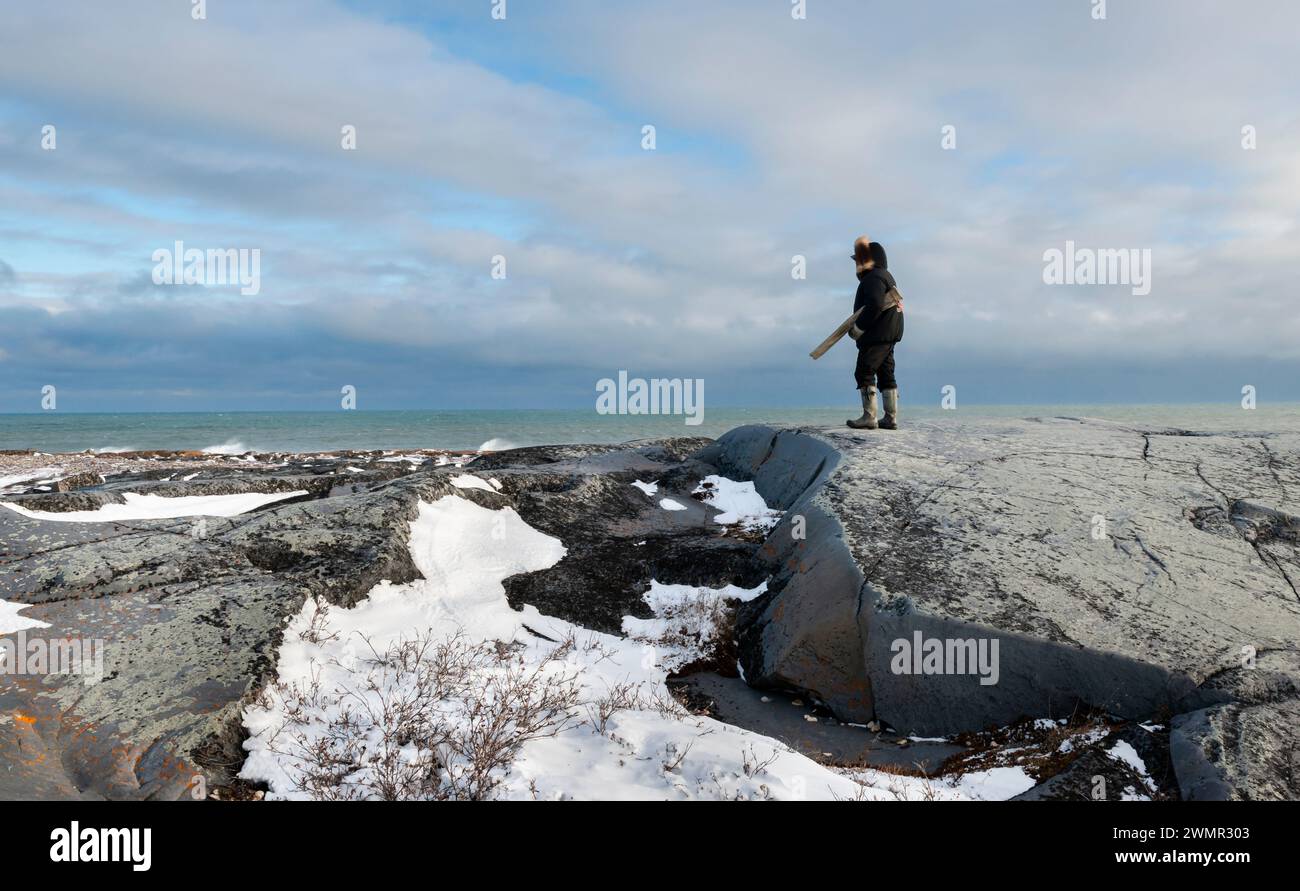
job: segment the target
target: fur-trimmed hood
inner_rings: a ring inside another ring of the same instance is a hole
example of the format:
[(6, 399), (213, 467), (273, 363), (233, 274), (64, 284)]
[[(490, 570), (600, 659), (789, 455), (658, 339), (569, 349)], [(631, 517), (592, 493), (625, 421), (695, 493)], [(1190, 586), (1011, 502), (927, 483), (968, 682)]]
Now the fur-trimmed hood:
[(861, 257), (859, 247), (863, 239), (855, 243), (855, 257), (857, 261), (856, 273), (859, 280), (867, 272), (873, 269), (888, 270), (888, 264), (886, 252), (882, 245), (873, 241), (867, 243), (866, 247), (867, 255), (865, 259)]

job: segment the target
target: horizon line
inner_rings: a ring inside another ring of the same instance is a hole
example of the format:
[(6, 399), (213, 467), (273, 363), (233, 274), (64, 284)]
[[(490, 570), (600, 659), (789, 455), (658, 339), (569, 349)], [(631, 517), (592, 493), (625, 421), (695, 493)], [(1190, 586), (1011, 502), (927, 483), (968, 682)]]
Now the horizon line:
[[(441, 408), (419, 407), (421, 408), (334, 409), (233, 409), (83, 410), (0, 411), (0, 417), (24, 417), (70, 415), (197, 415), (220, 414), (373, 414), (388, 413), (501, 412), (537, 414), (551, 412), (589, 412), (598, 417), (677, 417), (673, 414), (628, 413), (605, 416), (591, 409), (554, 407), (550, 408)], [(954, 411), (960, 411), (964, 408), (1069, 407), (1101, 408), (1184, 407), (1221, 407), (1242, 410), (1238, 401), (1209, 402), (1187, 401), (1152, 402), (1098, 402), (962, 402)], [(740, 411), (789, 410), (803, 411), (816, 410), (843, 411), (843, 405), (742, 405), (724, 404), (704, 407), (704, 412), (721, 410)], [(1278, 400), (1258, 403), (1258, 408), (1300, 406), (1300, 400)], [(912, 408), (941, 407), (913, 402)]]

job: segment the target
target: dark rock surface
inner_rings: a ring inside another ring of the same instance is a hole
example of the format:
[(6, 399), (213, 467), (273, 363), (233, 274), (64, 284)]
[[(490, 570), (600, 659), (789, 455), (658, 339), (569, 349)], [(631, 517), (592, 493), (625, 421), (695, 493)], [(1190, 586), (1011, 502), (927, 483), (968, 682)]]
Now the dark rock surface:
[[(689, 495), (711, 468), (688, 457), (707, 440), (677, 440), (622, 447), (576, 446), (525, 449), (480, 457), (471, 468), (380, 461), (376, 455), (270, 456), (273, 460), (194, 465), (183, 474), (171, 468), (119, 474), (94, 488), (65, 493), (39, 492), (2, 498), (42, 512), (86, 510), (121, 501), (124, 491), (168, 496), (304, 491), (307, 495), (230, 518), (196, 518), (110, 522), (57, 522), (30, 518), (0, 507), (0, 600), (32, 605), (22, 616), (51, 624), (30, 636), (105, 640), (103, 680), (91, 686), (72, 675), (0, 675), (0, 752), (10, 769), (0, 773), (0, 798), (177, 798), (187, 796), (196, 775), (210, 788), (230, 782), (242, 759), (239, 713), (271, 671), (284, 624), (310, 596), (348, 607), (383, 579), (401, 583), (417, 577), (406, 546), (418, 503), (453, 494), (492, 508), (513, 507), (530, 524), (563, 540), (570, 555), (550, 570), (507, 580), (512, 604), (532, 603), (549, 614), (617, 634), (623, 615), (650, 615), (642, 597), (652, 576), (665, 583), (758, 585), (765, 577), (752, 539), (738, 538), (711, 520), (718, 512)], [(452, 481), (469, 470), (500, 490), (457, 487)], [(637, 479), (660, 485), (654, 499), (630, 484)], [(658, 504), (670, 496), (688, 509), (668, 512)]]
[(839, 767), (899, 769), (909, 773), (932, 775), (938, 772), (946, 760), (963, 752), (962, 746), (947, 742), (927, 741), (900, 745), (901, 736), (889, 732), (871, 733), (861, 726), (840, 722), (826, 711), (783, 691), (765, 691), (747, 685), (738, 678), (723, 677), (714, 673), (700, 673), (678, 679), (674, 683), (698, 709), (721, 721), (777, 739), (814, 760)]
[[(344, 486), (331, 473), (339, 465), (236, 470), (214, 467), (188, 483), (119, 477), (93, 490), (9, 499), (39, 511), (82, 510), (120, 501), (121, 491), (176, 495), (309, 491), (307, 500), (283, 501), (240, 516), (88, 523), (35, 520), (0, 507), (0, 599), (36, 605), (23, 613), (52, 627), (27, 631), (29, 637), (103, 640), (103, 679), (92, 685), (76, 675), (4, 675), (0, 681), (0, 748), (10, 769), (0, 776), (0, 797), (174, 798), (183, 796), (197, 774), (208, 784), (227, 780), (226, 768), (240, 759), (236, 722), (241, 703), (271, 666), (283, 623), (312, 594), (345, 605), (364, 595), (379, 579), (411, 580), (415, 571), (405, 547), (406, 524), (413, 515), (417, 496), (451, 490), (444, 474), (428, 475), (401, 488), (387, 482), (358, 482), (351, 473)], [(392, 475), (385, 464), (378, 476)]]
[[(1300, 436), (1292, 431), (1204, 434), (1173, 430), (1143, 430), (1079, 419), (1032, 419), (1020, 423), (918, 424), (900, 432), (780, 431), (757, 427), (734, 430), (705, 452), (733, 478), (753, 479), (765, 497), (790, 510), (762, 549), (775, 575), (768, 596), (741, 610), (741, 659), (751, 683), (807, 691), (847, 721), (879, 719), (907, 734), (944, 735), (1094, 708), (1130, 721), (1175, 717), (1171, 744), (1186, 797), (1300, 798), (1295, 658), (1300, 640), (1300, 556), (1295, 535), (1300, 487)], [(998, 641), (998, 683), (985, 686), (971, 673), (904, 674), (893, 671), (894, 642), (922, 639)], [(1241, 669), (1246, 652), (1262, 654), (1254, 668)], [(795, 523), (806, 524), (807, 537), (797, 537)]]
[[(1137, 798), (1177, 798), (1180, 789), (1170, 755), (1171, 749), (1166, 728), (1150, 729), (1131, 723), (1089, 747), (1063, 769), (1028, 791), (1016, 796), (1014, 800), (1037, 801), (1131, 800)], [(1145, 770), (1141, 774), (1130, 764), (1109, 754), (1121, 742), (1126, 743), (1143, 763)]]
[[(767, 577), (762, 564), (754, 558), (756, 542), (724, 533), (711, 519), (718, 511), (692, 498), (690, 493), (714, 468), (687, 456), (709, 441), (686, 439), (630, 451), (619, 447), (536, 447), (488, 456), (474, 463), (474, 472), (494, 475), (512, 506), (529, 525), (564, 542), (569, 553), (553, 568), (508, 579), (505, 588), (512, 607), (530, 604), (547, 614), (596, 630), (619, 635), (623, 616), (652, 617), (642, 597), (652, 578), (666, 584), (755, 587)], [(630, 484), (636, 480), (659, 485), (653, 498)], [(673, 512), (658, 507), (661, 498), (670, 498), (687, 509)]]

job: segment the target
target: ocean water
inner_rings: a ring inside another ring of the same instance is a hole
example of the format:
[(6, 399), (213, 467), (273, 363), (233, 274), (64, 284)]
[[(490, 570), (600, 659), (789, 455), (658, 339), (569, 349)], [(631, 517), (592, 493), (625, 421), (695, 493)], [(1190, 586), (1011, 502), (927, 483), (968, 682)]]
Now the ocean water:
[[(681, 416), (598, 415), (594, 410), (455, 410), (284, 412), (132, 413), (111, 414), (52, 412), (0, 415), (0, 449), (31, 449), (47, 452), (158, 450), (204, 450), (235, 455), (247, 451), (307, 451), (432, 448), (457, 450), (568, 443), (615, 443), (670, 436), (717, 436), (737, 426), (762, 422), (787, 426), (838, 426), (859, 413), (847, 405), (827, 408), (707, 408), (701, 425), (688, 427)], [(1081, 405), (961, 406), (956, 410), (903, 403), (903, 420), (958, 424), (978, 418), (1097, 417), (1135, 425), (1167, 426), (1210, 431), (1271, 431), (1300, 429), (1300, 404), (1274, 404), (1247, 411), (1234, 403), (1206, 405)]]

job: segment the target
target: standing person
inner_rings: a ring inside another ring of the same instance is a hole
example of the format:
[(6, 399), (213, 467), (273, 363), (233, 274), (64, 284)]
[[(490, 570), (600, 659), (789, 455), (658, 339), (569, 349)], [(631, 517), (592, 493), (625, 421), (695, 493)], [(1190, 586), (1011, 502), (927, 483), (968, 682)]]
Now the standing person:
[[(861, 394), (863, 414), (860, 418), (847, 421), (848, 427), (856, 429), (897, 429), (898, 405), (898, 391), (895, 376), (894, 347), (902, 339), (904, 326), (902, 298), (894, 278), (889, 271), (885, 249), (864, 235), (855, 241), (853, 254), (859, 285), (855, 296), (854, 311), (862, 310), (849, 333), (859, 347), (855, 373), (855, 382)], [(877, 423), (876, 404), (877, 382), (885, 409), (883, 416)]]

